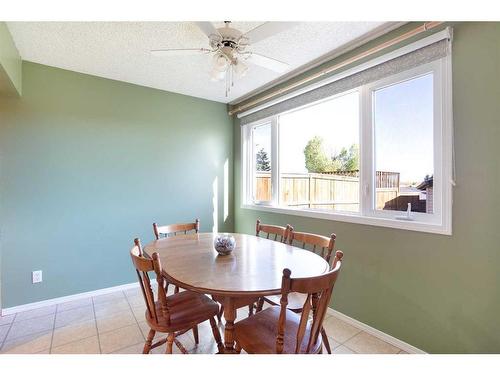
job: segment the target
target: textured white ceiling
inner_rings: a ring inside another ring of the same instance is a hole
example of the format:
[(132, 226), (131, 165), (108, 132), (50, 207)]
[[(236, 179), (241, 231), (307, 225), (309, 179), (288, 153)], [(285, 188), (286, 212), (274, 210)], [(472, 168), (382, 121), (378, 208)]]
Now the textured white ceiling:
[[(8, 26), (22, 59), (38, 63), (70, 70), (226, 103), (243, 96), (279, 78), (279, 74), (258, 66), (252, 65), (245, 77), (236, 80), (229, 97), (225, 97), (223, 82), (212, 82), (208, 75), (210, 64), (209, 57), (205, 55), (189, 56), (159, 57), (150, 55), (150, 49), (208, 47), (208, 39), (192, 22), (9, 22)], [(380, 22), (303, 22), (290, 29), (261, 41), (251, 46), (250, 50), (287, 62), (291, 65), (291, 72), (375, 30), (379, 30), (387, 25)], [(245, 33), (263, 22), (234, 22), (231, 26)], [(224, 22), (213, 22), (218, 27), (222, 27)]]

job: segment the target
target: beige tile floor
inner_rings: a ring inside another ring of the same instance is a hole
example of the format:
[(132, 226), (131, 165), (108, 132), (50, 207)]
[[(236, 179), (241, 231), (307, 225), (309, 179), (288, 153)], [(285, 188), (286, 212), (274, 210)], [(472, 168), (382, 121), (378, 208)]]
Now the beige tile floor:
[[(141, 353), (149, 329), (144, 319), (145, 305), (139, 288), (70, 302), (6, 316), (0, 317), (0, 353), (50, 354), (97, 354), (101, 353), (132, 354)], [(332, 316), (328, 316), (324, 323), (334, 354), (376, 354), (405, 354), (400, 349)], [(205, 322), (199, 326), (200, 343), (196, 346), (191, 331), (178, 338), (190, 353), (215, 353), (217, 349), (209, 323)], [(248, 308), (238, 310), (238, 320), (247, 316)], [(154, 349), (153, 353), (163, 353), (166, 347), (162, 346)], [(174, 345), (174, 352), (180, 352)], [(223, 331), (222, 323), (219, 328)]]

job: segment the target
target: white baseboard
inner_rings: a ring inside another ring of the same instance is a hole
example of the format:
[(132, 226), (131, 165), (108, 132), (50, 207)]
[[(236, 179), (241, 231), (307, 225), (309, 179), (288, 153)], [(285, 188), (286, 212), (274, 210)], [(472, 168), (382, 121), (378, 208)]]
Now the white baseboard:
[(79, 299), (97, 296), (101, 295), (125, 290), (134, 288), (139, 286), (138, 281), (133, 283), (125, 284), (117, 286), (102, 289), (60, 297), (26, 304), (16, 306), (8, 308), (1, 309), (1, 316), (14, 314), (38, 308), (74, 301)]
[(389, 335), (370, 326), (346, 315), (329, 307), (328, 310), (328, 314), (337, 318), (368, 333), (406, 352), (413, 354), (427, 354), (426, 352), (407, 343), (401, 340)]

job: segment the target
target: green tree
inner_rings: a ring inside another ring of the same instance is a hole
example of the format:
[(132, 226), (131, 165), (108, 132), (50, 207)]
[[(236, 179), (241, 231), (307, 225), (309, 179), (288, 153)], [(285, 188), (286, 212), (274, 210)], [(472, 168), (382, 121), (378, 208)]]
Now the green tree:
[(311, 173), (320, 173), (340, 171), (354, 171), (359, 169), (359, 149), (357, 144), (353, 144), (348, 149), (342, 148), (340, 152), (330, 157), (327, 154), (324, 148), (324, 139), (318, 136), (314, 136), (307, 144), (304, 150), (306, 169)]
[(352, 171), (359, 170), (359, 148), (357, 144), (353, 144), (348, 149), (342, 148), (339, 154), (333, 156), (331, 161), (337, 162), (335, 170), (346, 171)]
[(256, 157), (256, 170), (259, 171), (269, 171), (271, 170), (270, 161), (267, 152), (263, 149), (265, 148), (262, 148), (257, 152)]
[(319, 173), (326, 172), (329, 167), (331, 163), (329, 158), (326, 154), (323, 144), (323, 139), (318, 136), (314, 136), (307, 144), (304, 150), (305, 160), (305, 165), (307, 170), (311, 173)]

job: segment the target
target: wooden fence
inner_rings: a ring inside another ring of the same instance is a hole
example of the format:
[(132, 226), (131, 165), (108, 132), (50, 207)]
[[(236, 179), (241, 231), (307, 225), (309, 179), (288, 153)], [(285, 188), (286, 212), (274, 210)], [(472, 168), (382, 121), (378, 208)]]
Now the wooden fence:
[[(349, 173), (337, 174), (330, 173), (326, 174), (309, 173), (305, 174), (280, 174), (280, 202), (287, 206), (342, 211), (359, 211), (359, 172), (354, 171)], [(392, 172), (377, 172), (376, 179), (377, 184), (376, 199), (377, 209), (384, 209), (387, 202), (394, 200), (399, 194), (399, 174)], [(256, 200), (265, 201), (271, 200), (271, 172), (258, 172), (256, 176)]]

